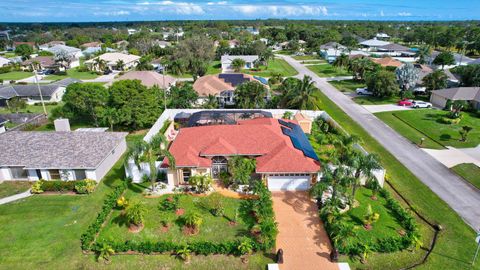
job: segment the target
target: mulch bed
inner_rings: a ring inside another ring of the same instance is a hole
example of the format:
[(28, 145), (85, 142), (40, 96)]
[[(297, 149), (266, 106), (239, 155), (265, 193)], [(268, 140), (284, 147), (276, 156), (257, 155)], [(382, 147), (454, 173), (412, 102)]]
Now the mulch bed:
[(176, 210), (175, 213), (177, 216), (180, 216), (184, 214), (185, 213), (185, 209), (181, 208), (180, 208)]
[(128, 227), (129, 232), (134, 233), (139, 233), (142, 229), (143, 231), (144, 225), (144, 224), (137, 225), (133, 224), (130, 224), (129, 229)]
[(195, 235), (199, 233), (199, 230), (197, 228), (188, 226), (184, 226), (182, 231), (184, 235), (188, 236)]

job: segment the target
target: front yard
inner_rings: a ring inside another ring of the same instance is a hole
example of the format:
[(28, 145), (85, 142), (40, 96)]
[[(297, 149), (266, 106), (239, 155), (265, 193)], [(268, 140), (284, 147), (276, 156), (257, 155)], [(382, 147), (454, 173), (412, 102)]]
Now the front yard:
[[(476, 147), (480, 142), (480, 120), (476, 114), (466, 112), (462, 112), (462, 118), (459, 124), (445, 124), (440, 122), (441, 118), (446, 116), (447, 112), (442, 110), (422, 109), (416, 110), (380, 113), (377, 115), (400, 134), (411, 140), (415, 143), (419, 142), (420, 138), (416, 138), (417, 134), (425, 138), (435, 142), (439, 145), (444, 146), (451, 146), (459, 148)], [(474, 128), (469, 134), (467, 141), (461, 141), (461, 137), (459, 132), (463, 126), (469, 126)], [(438, 149), (438, 146), (432, 145), (434, 148)], [(398, 121), (405, 123), (403, 124), (398, 124)], [(385, 116), (389, 114), (394, 116)], [(394, 120), (396, 117), (398, 120)]]
[(284, 60), (280, 58), (275, 58), (275, 59), (268, 62), (268, 67), (264, 66), (260, 66), (260, 70), (258, 71), (245, 70), (243, 71), (244, 73), (262, 77), (269, 77), (273, 75), (271, 74), (277, 74), (277, 73), (284, 77), (294, 76), (298, 74), (298, 72)]
[(2, 198), (10, 196), (21, 193), (26, 191), (31, 187), (31, 183), (27, 181), (6, 181), (0, 184), (0, 198)]
[(18, 71), (10, 71), (12, 72), (2, 73), (0, 75), (0, 80), (7, 81), (15, 80), (13, 81), (15, 81), (23, 79), (34, 76), (34, 74), (30, 72)]
[(317, 65), (308, 65), (307, 67), (312, 71), (318, 75), (320, 77), (334, 77), (349, 76), (353, 75), (347, 70), (339, 67), (334, 67), (333, 65), (327, 64), (321, 64)]
[(336, 87), (336, 88), (342, 92), (353, 93), (355, 93), (356, 89), (366, 87), (365, 83), (363, 81), (359, 81), (351, 79), (350, 80), (330, 81), (329, 83)]
[(53, 74), (54, 75), (49, 75), (43, 78), (45, 80), (50, 80), (54, 81), (61, 80), (67, 78), (72, 78), (80, 80), (89, 80), (97, 78), (99, 76), (97, 73), (89, 71), (80, 71), (79, 72), (77, 68), (73, 68), (67, 70), (66, 74), (59, 75)]
[(470, 183), (480, 190), (480, 169), (477, 165), (470, 163), (463, 163), (465, 164), (460, 164), (453, 167), (450, 169), (452, 170), (463, 178)]

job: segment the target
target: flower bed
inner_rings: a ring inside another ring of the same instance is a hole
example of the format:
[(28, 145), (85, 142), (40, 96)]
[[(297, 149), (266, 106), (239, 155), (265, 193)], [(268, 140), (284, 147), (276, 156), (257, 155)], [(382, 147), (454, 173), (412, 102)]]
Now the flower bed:
[(40, 180), (34, 183), (31, 190), (32, 193), (39, 194), (45, 192), (65, 193), (74, 192), (78, 194), (88, 194), (94, 191), (97, 184), (97, 182), (93, 180), (89, 179), (83, 180), (66, 181), (58, 180)]

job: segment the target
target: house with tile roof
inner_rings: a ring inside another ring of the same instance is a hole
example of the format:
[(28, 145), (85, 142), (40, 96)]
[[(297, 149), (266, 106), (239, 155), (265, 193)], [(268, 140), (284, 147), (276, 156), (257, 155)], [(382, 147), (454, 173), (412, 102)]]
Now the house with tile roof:
[(193, 88), (197, 93), (199, 97), (198, 102), (199, 104), (203, 104), (207, 99), (209, 95), (217, 96), (218, 101), (221, 106), (227, 105), (227, 106), (235, 104), (234, 99), (234, 92), (236, 87), (241, 84), (250, 81), (257, 81), (263, 83), (257, 79), (253, 76), (247, 74), (237, 73), (223, 73), (225, 74), (209, 75), (203, 76), (197, 79), (193, 84)]
[(382, 66), (383, 67), (399, 67), (403, 65), (403, 63), (391, 57), (383, 57), (381, 58), (371, 58), (372, 61)]
[(454, 101), (458, 100), (465, 101), (471, 103), (472, 107), (476, 109), (480, 109), (480, 87), (457, 87), (453, 88), (449, 88), (445, 89), (435, 90), (431, 92), (430, 101), (433, 105), (440, 108), (444, 108), (448, 100)]
[(114, 80), (114, 81), (127, 80), (139, 80), (144, 86), (151, 87), (156, 86), (162, 89), (168, 89), (176, 83), (177, 79), (171, 76), (159, 74), (158, 72), (152, 71), (131, 71), (124, 74)]
[(221, 58), (221, 63), (222, 71), (223, 73), (228, 72), (232, 72), (234, 69), (232, 65), (232, 62), (236, 59), (241, 59), (245, 61), (244, 69), (250, 69), (254, 67), (254, 62), (258, 60), (259, 59), (258, 55), (223, 55)]
[[(295, 120), (289, 121), (266, 117), (245, 120), (240, 119), (234, 124), (196, 126), (181, 128), (168, 149), (175, 159), (175, 167), (167, 170), (168, 183), (174, 185), (188, 184), (189, 178), (194, 175), (201, 174), (207, 174), (217, 179), (221, 172), (228, 171), (228, 160), (236, 155), (256, 159), (256, 166), (255, 173), (257, 177), (266, 181), (270, 190), (307, 190), (312, 182), (316, 181), (320, 170), (319, 160), (302, 129)], [(168, 160), (164, 159), (162, 166), (168, 167)]]
[(138, 56), (129, 54), (127, 54), (116, 52), (108, 52), (87, 61), (85, 61), (85, 65), (89, 67), (92, 70), (96, 70), (97, 68), (95, 64), (96, 59), (100, 59), (106, 62), (108, 69), (113, 70), (117, 70), (117, 62), (121, 60), (124, 64), (123, 69), (126, 70), (133, 68), (137, 65), (139, 60), (142, 57)]
[[(24, 180), (35, 181), (40, 179), (49, 180), (78, 180), (89, 179), (100, 181), (120, 158), (126, 150), (126, 132), (105, 132), (69, 131), (69, 126), (61, 131), (45, 132), (21, 131), (10, 131), (0, 134), (0, 167), (0, 181)], [(57, 125), (55, 121), (56, 130), (60, 130)]]

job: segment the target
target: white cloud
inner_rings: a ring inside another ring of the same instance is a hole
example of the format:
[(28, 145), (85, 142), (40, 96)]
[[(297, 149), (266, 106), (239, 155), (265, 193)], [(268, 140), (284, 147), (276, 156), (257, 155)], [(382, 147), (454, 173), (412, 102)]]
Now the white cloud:
[(225, 1), (220, 1), (216, 2), (207, 2), (207, 5), (211, 6), (214, 5), (225, 5), (229, 2)]
[(386, 16), (384, 14), (384, 11), (382, 9), (380, 12), (380, 16), (382, 17)]
[(412, 16), (412, 14), (408, 12), (400, 12), (396, 15), (401, 16), (403, 17), (404, 16)]
[(94, 12), (93, 14), (97, 16), (121, 16), (130, 15), (130, 13), (129, 11), (121, 10), (119, 11), (107, 11), (103, 12), (99, 11), (100, 12)]
[(302, 5), (298, 6), (292, 5), (236, 5), (232, 6), (233, 10), (243, 13), (245, 15), (253, 15), (261, 13), (274, 16), (290, 16), (313, 15), (319, 15), (328, 16), (328, 10), (325, 6), (313, 5)]
[(173, 13), (183, 15), (204, 14), (205, 12), (201, 6), (197, 4), (188, 2), (181, 2), (165, 1), (161, 1), (151, 2), (145, 1), (147, 2), (143, 2), (137, 3), (137, 5), (142, 6), (154, 6), (157, 8), (151, 8), (153, 9), (164, 12)]

